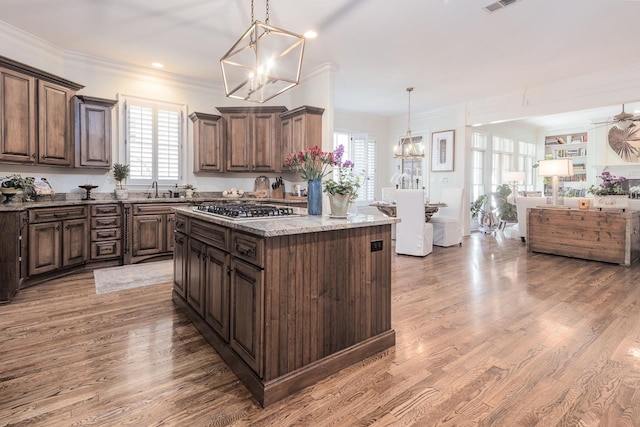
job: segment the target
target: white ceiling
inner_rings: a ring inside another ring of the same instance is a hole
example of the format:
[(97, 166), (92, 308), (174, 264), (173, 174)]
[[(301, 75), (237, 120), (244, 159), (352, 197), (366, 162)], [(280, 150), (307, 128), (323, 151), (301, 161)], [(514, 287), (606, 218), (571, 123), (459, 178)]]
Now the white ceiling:
[[(406, 86), (413, 86), (412, 111), (426, 111), (486, 98), (572, 76), (622, 67), (639, 62), (635, 49), (639, 34), (640, 2), (619, 0), (523, 0), (491, 14), (482, 9), (492, 0), (270, 0), (270, 20), (272, 25), (300, 33), (314, 28), (320, 35), (306, 45), (303, 73), (330, 62), (338, 67), (335, 84), (335, 104), (338, 109), (388, 116), (406, 113)], [(0, 20), (53, 43), (64, 49), (147, 67), (154, 61), (164, 62), (166, 71), (221, 84), (219, 59), (248, 27), (250, 19), (250, 0), (0, 0)], [(255, 0), (256, 19), (264, 19), (265, 0)]]

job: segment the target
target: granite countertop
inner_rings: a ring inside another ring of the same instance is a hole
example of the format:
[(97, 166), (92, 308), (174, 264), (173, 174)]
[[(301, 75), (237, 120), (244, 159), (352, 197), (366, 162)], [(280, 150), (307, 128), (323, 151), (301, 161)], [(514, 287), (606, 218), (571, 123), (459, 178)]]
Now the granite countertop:
[(131, 198), (124, 200), (117, 200), (109, 198), (96, 198), (96, 200), (83, 200), (79, 198), (65, 199), (61, 199), (57, 200), (53, 199), (29, 202), (14, 202), (8, 205), (0, 203), (0, 212), (19, 211), (35, 208), (58, 207), (84, 205), (94, 205), (120, 203), (125, 204), (158, 203), (181, 203), (198, 204), (208, 202), (236, 202), (283, 203), (304, 204), (307, 202), (291, 199), (259, 198), (248, 197), (238, 198), (231, 198), (220, 196), (202, 196), (204, 197), (181, 198)]
[(306, 215), (306, 209), (298, 208), (299, 216), (263, 219), (237, 220), (227, 219), (200, 212), (191, 207), (175, 207), (173, 210), (191, 217), (200, 219), (230, 228), (265, 237), (299, 234), (373, 226), (398, 223), (401, 219), (377, 215), (349, 214), (346, 219), (332, 218), (328, 215)]

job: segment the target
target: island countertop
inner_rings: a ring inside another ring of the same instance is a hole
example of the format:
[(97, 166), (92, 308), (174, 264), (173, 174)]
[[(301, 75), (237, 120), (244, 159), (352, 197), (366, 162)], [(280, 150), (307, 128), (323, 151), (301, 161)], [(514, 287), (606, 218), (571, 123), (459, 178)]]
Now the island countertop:
[(347, 218), (333, 218), (328, 215), (306, 215), (306, 209), (297, 208), (299, 216), (277, 218), (232, 220), (200, 212), (195, 207), (173, 207), (175, 212), (241, 231), (264, 237), (270, 237), (309, 233), (365, 227), (398, 223), (401, 219), (379, 215), (349, 214)]

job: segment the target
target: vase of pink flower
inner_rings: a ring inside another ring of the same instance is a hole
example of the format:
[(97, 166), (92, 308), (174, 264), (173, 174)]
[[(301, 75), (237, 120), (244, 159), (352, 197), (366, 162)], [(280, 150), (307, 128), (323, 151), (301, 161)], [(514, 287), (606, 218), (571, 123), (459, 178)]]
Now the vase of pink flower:
[(307, 191), (307, 207), (309, 215), (322, 215), (322, 179), (331, 172), (330, 168), (336, 164), (334, 158), (334, 152), (323, 152), (317, 145), (308, 149), (300, 151), (296, 153), (290, 153), (286, 159), (285, 164), (300, 173), (302, 178), (307, 181), (308, 186)]

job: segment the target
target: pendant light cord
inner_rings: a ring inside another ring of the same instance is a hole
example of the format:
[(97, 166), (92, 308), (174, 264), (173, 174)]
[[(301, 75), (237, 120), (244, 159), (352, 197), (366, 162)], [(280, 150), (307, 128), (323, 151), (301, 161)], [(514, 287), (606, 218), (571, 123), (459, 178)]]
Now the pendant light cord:
[[(413, 87), (410, 87), (406, 89), (409, 95), (408, 100), (408, 127), (407, 134), (411, 139), (411, 92), (413, 91)], [(409, 143), (412, 144), (412, 140), (410, 140)]]

